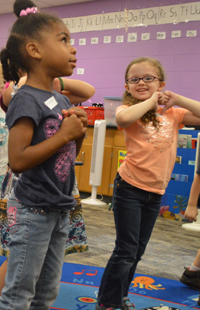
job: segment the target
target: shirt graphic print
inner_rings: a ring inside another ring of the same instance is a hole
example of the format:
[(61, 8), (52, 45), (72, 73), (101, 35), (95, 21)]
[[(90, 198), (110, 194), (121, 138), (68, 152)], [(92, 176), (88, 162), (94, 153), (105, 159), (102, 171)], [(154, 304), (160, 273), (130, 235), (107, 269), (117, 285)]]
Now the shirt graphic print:
[[(67, 178), (70, 171), (70, 167), (75, 164), (74, 163), (75, 153), (76, 152), (75, 143), (74, 141), (70, 141), (58, 151), (58, 155), (56, 159), (55, 164), (54, 170), (57, 177), (61, 182), (65, 182)], [(48, 119), (44, 124), (44, 131), (46, 138), (48, 138), (52, 136), (59, 130), (61, 122), (59, 120), (55, 119)]]
[(168, 115), (168, 117), (163, 116), (158, 117), (160, 122), (157, 128), (153, 126), (152, 122), (150, 122), (146, 125), (142, 125), (140, 122), (141, 128), (141, 132), (145, 139), (146, 140), (153, 145), (156, 150), (160, 152), (163, 152), (171, 146), (174, 140), (174, 119), (170, 119)]

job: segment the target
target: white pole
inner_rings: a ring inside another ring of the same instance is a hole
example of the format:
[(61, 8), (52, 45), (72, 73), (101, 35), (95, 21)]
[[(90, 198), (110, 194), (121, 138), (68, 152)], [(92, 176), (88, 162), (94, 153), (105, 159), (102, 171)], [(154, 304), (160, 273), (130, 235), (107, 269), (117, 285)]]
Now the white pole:
[(92, 186), (91, 200), (92, 199), (96, 199), (97, 195), (97, 186)]

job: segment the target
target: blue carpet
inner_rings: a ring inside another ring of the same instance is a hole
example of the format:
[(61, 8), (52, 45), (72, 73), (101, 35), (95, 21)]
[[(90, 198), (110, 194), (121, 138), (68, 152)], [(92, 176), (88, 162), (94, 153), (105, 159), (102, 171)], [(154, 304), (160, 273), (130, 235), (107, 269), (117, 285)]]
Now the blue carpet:
[[(158, 277), (153, 277), (140, 274), (136, 274), (134, 280), (131, 284), (129, 290), (129, 298), (135, 305), (137, 310), (187, 310), (196, 308), (196, 309), (200, 310), (197, 303), (199, 292), (189, 288), (178, 281), (166, 279)], [(59, 294), (51, 309), (54, 310), (94, 310), (97, 299), (98, 289), (104, 269), (100, 267), (95, 267), (84, 265), (64, 263)], [(0, 257), (0, 265), (5, 259), (4, 257)]]
[[(147, 309), (150, 310), (168, 310), (169, 308), (172, 310), (178, 309), (182, 310), (186, 309), (195, 308), (200, 309), (197, 304), (199, 292), (191, 289), (182, 284), (181, 282), (167, 279), (136, 274), (134, 280), (130, 286), (129, 293), (129, 298), (135, 305), (137, 310)], [(56, 301), (54, 303), (51, 308), (53, 310), (94, 310), (101, 278), (104, 270), (104, 268), (98, 267), (93, 267), (85, 265), (81, 265), (68, 263), (64, 263), (61, 281), (60, 291)]]

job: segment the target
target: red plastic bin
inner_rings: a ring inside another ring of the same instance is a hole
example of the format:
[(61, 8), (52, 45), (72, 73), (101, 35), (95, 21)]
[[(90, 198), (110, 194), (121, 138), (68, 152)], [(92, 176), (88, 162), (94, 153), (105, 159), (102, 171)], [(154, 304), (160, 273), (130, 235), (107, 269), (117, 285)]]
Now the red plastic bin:
[(98, 107), (93, 107), (81, 106), (77, 106), (80, 108), (84, 109), (87, 114), (88, 118), (88, 125), (94, 125), (95, 120), (105, 119), (104, 118), (104, 108)]

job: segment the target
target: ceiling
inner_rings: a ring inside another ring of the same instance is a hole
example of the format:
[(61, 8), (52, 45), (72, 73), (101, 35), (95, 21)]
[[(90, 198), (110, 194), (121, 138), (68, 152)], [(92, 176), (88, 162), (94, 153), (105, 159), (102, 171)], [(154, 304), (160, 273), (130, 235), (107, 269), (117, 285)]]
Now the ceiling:
[[(96, 0), (33, 0), (34, 3), (40, 8), (44, 8), (56, 6), (65, 5), (71, 4), (85, 2), (94, 1)], [(13, 6), (14, 0), (0, 0), (0, 14), (13, 13)]]

